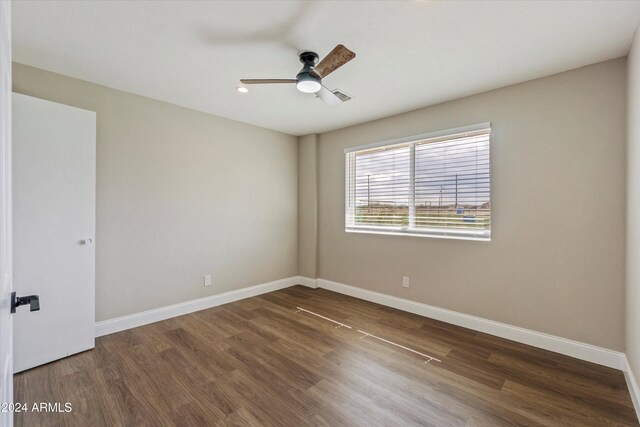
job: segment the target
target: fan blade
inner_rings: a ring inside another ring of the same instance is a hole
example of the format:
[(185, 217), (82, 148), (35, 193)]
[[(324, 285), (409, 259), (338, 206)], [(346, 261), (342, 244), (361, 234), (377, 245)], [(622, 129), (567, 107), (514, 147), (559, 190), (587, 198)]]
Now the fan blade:
[(316, 92), (316, 96), (324, 101), (328, 106), (334, 107), (343, 103), (342, 99), (341, 99), (330, 90), (322, 84), (320, 91)]
[(291, 83), (296, 83), (296, 79), (241, 79), (240, 82), (244, 84), (270, 84)]
[(319, 78), (323, 78), (351, 60), (357, 55), (348, 49), (343, 44), (339, 44), (324, 58), (316, 65), (312, 71), (312, 73), (317, 75)]

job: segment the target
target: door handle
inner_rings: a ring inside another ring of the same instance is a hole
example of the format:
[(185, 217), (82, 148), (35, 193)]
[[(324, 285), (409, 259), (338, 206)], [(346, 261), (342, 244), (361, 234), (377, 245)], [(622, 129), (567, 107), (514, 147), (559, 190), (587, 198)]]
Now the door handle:
[(29, 304), (31, 312), (40, 310), (39, 299), (39, 295), (33, 295), (22, 297), (16, 297), (16, 292), (11, 292), (11, 314), (15, 313), (18, 306)]

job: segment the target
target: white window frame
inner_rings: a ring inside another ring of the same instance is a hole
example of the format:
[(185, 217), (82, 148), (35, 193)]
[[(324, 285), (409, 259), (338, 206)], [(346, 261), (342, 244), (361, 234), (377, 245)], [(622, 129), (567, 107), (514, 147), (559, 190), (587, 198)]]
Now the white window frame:
[[(349, 153), (382, 147), (397, 146), (410, 143), (410, 188), (409, 227), (391, 226), (387, 227), (379, 226), (356, 225), (353, 221), (355, 205), (351, 203), (355, 198), (355, 174), (345, 174), (345, 231), (351, 233), (360, 233), (409, 236), (442, 238), (487, 241), (491, 241), (491, 224), (489, 230), (453, 228), (415, 228), (415, 143), (427, 140), (449, 136), (462, 136), (466, 133), (470, 134), (483, 130), (489, 130), (489, 154), (491, 159), (492, 144), (491, 137), (491, 122), (485, 122), (472, 125), (406, 137), (347, 148), (344, 150), (346, 162), (355, 160), (353, 156), (348, 156)], [(491, 195), (491, 187), (492, 165), (490, 159), (489, 172), (489, 186)], [(345, 165), (345, 167), (353, 168), (353, 165)], [(492, 203), (489, 207), (492, 211)]]

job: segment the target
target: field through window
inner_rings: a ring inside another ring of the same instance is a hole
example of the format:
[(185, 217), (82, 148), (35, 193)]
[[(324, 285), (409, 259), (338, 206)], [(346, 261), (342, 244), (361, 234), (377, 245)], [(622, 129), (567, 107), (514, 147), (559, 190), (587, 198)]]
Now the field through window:
[(473, 131), (348, 152), (346, 156), (346, 220), (347, 230), (376, 230), (420, 233), (425, 234), (444, 232), (454, 235), (457, 229), (462, 235), (485, 238), (490, 237), (491, 221), (490, 175), (490, 129), (485, 128)]

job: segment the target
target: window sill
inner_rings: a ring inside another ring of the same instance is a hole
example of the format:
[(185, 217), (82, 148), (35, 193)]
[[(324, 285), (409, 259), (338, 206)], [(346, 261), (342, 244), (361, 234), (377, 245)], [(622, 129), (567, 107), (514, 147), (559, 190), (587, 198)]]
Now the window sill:
[(477, 232), (462, 230), (444, 230), (434, 229), (417, 231), (417, 230), (386, 228), (348, 227), (344, 229), (348, 233), (377, 234), (382, 235), (408, 236), (417, 237), (425, 237), (445, 239), (470, 240), (473, 241), (491, 241), (491, 236), (490, 231), (483, 231), (482, 234)]

